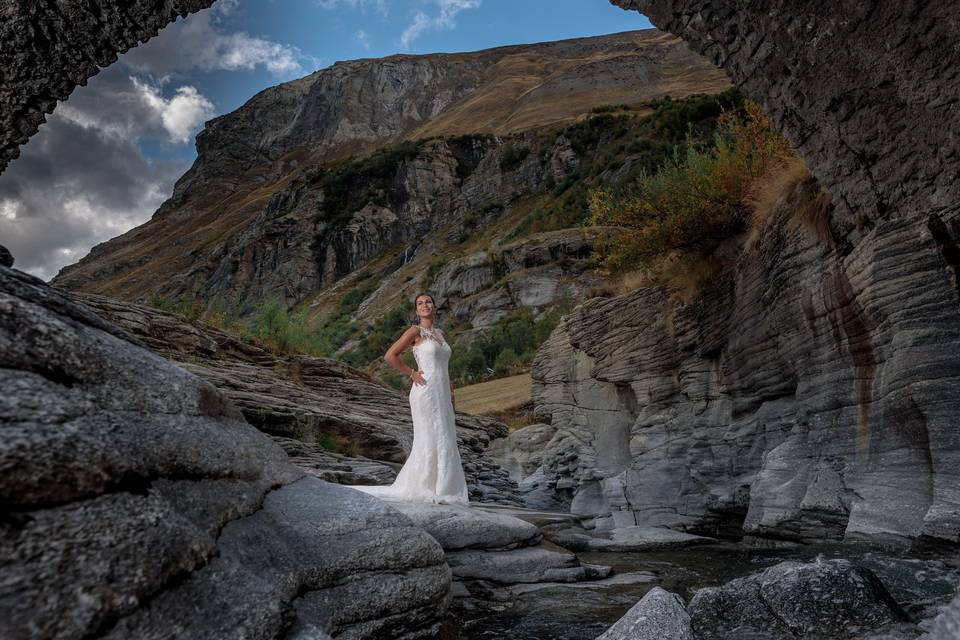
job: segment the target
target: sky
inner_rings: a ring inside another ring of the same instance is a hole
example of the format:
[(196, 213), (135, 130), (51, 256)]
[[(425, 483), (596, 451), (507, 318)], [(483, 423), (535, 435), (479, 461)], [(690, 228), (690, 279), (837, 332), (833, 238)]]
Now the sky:
[(462, 52), (512, 44), (539, 42), (649, 28), (651, 23), (641, 14), (615, 8), (606, 0), (218, 0), (212, 7), (169, 25), (156, 37), (123, 55), (63, 101), (0, 176), (0, 242), (14, 254), (16, 267), (48, 281), (62, 267), (82, 259), (92, 247), (144, 223), (172, 192), (174, 183), (195, 160), (194, 138), (207, 120), (236, 109), (260, 90), (301, 77), (337, 61), (404, 53)]

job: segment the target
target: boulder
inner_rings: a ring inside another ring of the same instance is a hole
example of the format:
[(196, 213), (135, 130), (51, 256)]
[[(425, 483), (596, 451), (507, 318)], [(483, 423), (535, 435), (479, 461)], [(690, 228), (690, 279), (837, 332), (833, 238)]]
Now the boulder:
[(688, 608), (697, 640), (735, 640), (752, 633), (779, 640), (800, 637), (810, 640), (835, 640), (858, 637), (871, 630), (906, 620), (906, 615), (871, 571), (845, 560), (827, 560), (808, 563), (785, 561), (757, 574), (734, 580), (720, 587), (705, 588), (697, 591)]
[(694, 640), (689, 616), (680, 597), (659, 587), (654, 587), (618, 621), (608, 630), (597, 638), (597, 640)]

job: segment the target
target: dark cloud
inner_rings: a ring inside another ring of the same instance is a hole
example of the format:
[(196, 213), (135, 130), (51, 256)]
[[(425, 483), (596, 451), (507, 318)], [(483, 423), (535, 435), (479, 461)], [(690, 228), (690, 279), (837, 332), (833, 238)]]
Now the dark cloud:
[[(92, 79), (86, 87), (78, 88), (67, 102), (61, 105), (0, 177), (0, 243), (10, 249), (16, 260), (16, 267), (48, 280), (63, 266), (77, 261), (94, 245), (119, 235), (146, 220), (172, 192), (174, 181), (189, 165), (187, 158), (153, 161), (146, 159), (137, 142), (145, 138), (180, 141), (173, 133), (184, 124), (176, 118), (184, 110), (154, 93), (157, 89), (132, 81), (119, 67), (111, 67)], [(199, 128), (199, 120), (191, 128)]]

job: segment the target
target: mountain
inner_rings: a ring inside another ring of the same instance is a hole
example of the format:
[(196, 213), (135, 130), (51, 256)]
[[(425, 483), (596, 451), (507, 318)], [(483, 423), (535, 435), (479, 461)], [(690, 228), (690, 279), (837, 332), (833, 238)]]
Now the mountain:
[[(465, 54), (403, 55), (338, 63), (300, 79), (262, 91), (235, 112), (211, 120), (197, 138), (198, 158), (176, 185), (174, 194), (147, 223), (99, 246), (77, 264), (64, 268), (53, 282), (58, 287), (144, 302), (154, 296), (228, 300), (249, 312), (257, 301), (273, 298), (293, 307), (375, 260), (402, 264), (461, 235), (449, 227), (503, 218), (517, 198), (564, 179), (576, 169), (575, 153), (555, 135), (548, 146), (530, 142), (535, 133), (576, 123), (592, 110), (605, 105), (638, 105), (652, 99), (722, 91), (730, 86), (725, 76), (675, 38), (653, 30), (549, 43), (505, 47)], [(539, 156), (523, 157), (535, 145)], [(367, 156), (388, 146), (392, 151)], [(357, 166), (356, 158), (374, 158)]]

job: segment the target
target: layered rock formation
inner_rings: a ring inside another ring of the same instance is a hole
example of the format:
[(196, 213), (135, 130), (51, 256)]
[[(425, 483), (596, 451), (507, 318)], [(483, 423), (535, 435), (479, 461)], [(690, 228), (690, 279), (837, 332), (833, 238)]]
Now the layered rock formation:
[(450, 572), (439, 545), (401, 514), (367, 495), (305, 476), (268, 437), (247, 424), (235, 406), (212, 385), (143, 348), (136, 339), (31, 277), (0, 265), (0, 441), (0, 501), (4, 505), (0, 536), (4, 576), (0, 591), (0, 636), (12, 638), (105, 638), (164, 637), (221, 638), (238, 634), (248, 638), (359, 637), (434, 637), (450, 598)]
[(960, 451), (954, 429), (960, 410), (960, 364), (953, 355), (960, 344), (960, 304), (953, 253), (957, 237), (957, 216), (878, 221), (853, 249), (814, 225), (802, 223), (805, 185), (800, 185), (767, 222), (755, 249), (743, 252), (735, 269), (704, 288), (694, 304), (674, 303), (662, 289), (643, 289), (619, 298), (590, 300), (568, 316), (543, 347), (534, 364), (534, 397), (538, 417), (558, 430), (543, 453), (543, 470), (557, 489), (572, 488), (572, 512), (598, 517), (598, 526), (664, 525), (711, 534), (747, 534), (799, 540), (856, 539), (960, 543)]
[[(248, 343), (202, 323), (190, 323), (177, 316), (156, 309), (87, 294), (69, 294), (104, 317), (127, 330), (154, 351), (210, 383), (232, 401), (251, 425), (277, 438), (282, 447), (312, 475), (343, 484), (385, 484), (393, 480), (393, 470), (378, 461), (402, 463), (410, 451), (413, 431), (408, 402), (400, 393), (372, 381), (368, 375), (334, 360), (298, 355), (290, 356), (276, 355), (255, 344)], [(509, 480), (508, 473), (482, 454), (492, 439), (506, 434), (506, 426), (493, 419), (457, 414), (458, 440), (472, 500), (514, 502), (515, 485)], [(352, 455), (337, 455), (316, 450), (317, 443), (339, 446)]]
[(45, 120), (45, 115), (53, 111), (58, 101), (66, 100), (76, 85), (82, 85), (101, 68), (115, 62), (119, 54), (153, 37), (165, 26), (177, 18), (210, 6), (214, 0), (137, 0), (122, 3), (111, 0), (72, 0), (52, 4), (5, 0), (0, 6), (0, 67), (4, 74), (4, 90), (0, 98), (0, 171), (19, 154), (19, 149)]

